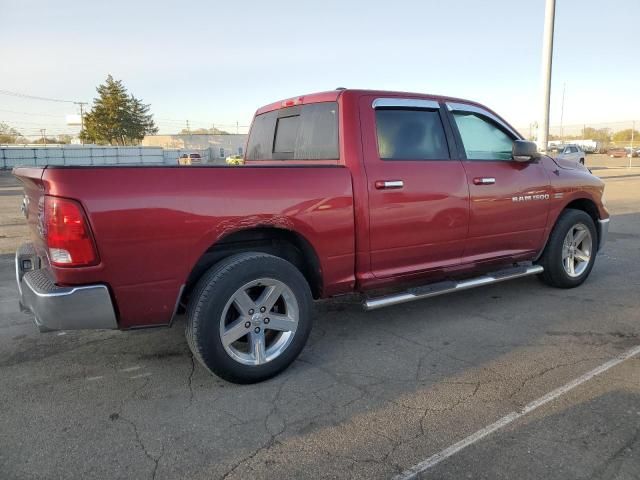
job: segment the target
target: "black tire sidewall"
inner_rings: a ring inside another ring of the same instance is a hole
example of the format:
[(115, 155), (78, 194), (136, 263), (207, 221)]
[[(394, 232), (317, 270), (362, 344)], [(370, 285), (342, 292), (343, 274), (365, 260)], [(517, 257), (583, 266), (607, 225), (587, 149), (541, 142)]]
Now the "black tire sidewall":
[[(192, 300), (194, 308), (189, 308), (188, 320), (196, 325), (195, 345), (204, 366), (220, 377), (235, 383), (252, 383), (268, 379), (286, 368), (299, 355), (307, 340), (312, 326), (312, 300), (310, 290), (305, 278), (295, 266), (285, 260), (271, 255), (259, 253), (246, 253), (232, 256), (212, 268), (199, 282), (198, 297)], [(271, 278), (281, 281), (291, 289), (297, 301), (299, 310), (299, 322), (293, 340), (286, 350), (273, 360), (258, 366), (245, 365), (234, 360), (225, 350), (220, 337), (220, 324), (223, 310), (229, 299), (241, 286), (259, 278)]]

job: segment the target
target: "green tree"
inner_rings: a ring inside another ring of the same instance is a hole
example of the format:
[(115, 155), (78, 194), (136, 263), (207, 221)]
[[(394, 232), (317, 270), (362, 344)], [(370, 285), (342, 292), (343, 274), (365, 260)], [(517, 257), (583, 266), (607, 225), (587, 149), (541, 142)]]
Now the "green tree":
[(158, 130), (149, 111), (150, 107), (139, 99), (128, 93), (122, 82), (109, 75), (104, 84), (97, 86), (98, 97), (94, 101), (91, 109), (84, 117), (84, 128), (79, 135), (83, 141), (101, 144), (122, 145), (131, 145), (136, 144), (148, 134), (156, 134)]
[(607, 143), (611, 140), (611, 136), (610, 131), (608, 128), (597, 129), (592, 127), (584, 127), (582, 138), (587, 139), (593, 140), (605, 143)]
[(22, 136), (20, 132), (3, 122), (0, 122), (0, 144), (8, 144), (23, 143), (27, 143), (27, 139)]
[(41, 136), (30, 143), (37, 144), (58, 144), (63, 143), (52, 137), (46, 137), (46, 141)]
[[(619, 131), (613, 134), (613, 141), (618, 142), (624, 142), (631, 141), (632, 135), (632, 129), (627, 129), (625, 130)], [(634, 140), (640, 140), (640, 134), (637, 130), (633, 130), (633, 136)]]

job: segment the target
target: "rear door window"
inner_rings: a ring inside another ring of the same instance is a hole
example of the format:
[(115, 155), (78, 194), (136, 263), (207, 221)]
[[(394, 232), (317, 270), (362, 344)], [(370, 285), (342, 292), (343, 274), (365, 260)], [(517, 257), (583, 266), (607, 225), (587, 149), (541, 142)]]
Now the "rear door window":
[(339, 160), (338, 130), (338, 107), (337, 102), (323, 102), (277, 110), (256, 116), (252, 126), (246, 152), (248, 160), (284, 160), (288, 159), (301, 160)]
[(435, 110), (396, 108), (379, 108), (375, 110), (378, 147), (379, 157), (384, 160), (428, 160), (449, 159), (449, 150), (439, 111)]

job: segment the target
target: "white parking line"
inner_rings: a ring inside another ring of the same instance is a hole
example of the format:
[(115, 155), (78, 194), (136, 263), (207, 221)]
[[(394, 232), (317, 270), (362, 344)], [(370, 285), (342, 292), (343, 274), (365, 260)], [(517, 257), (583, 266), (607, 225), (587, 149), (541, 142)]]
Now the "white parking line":
[(143, 367), (139, 366), (134, 366), (126, 368), (119, 370), (122, 372), (129, 372), (141, 369)]
[(529, 413), (561, 396), (598, 375), (603, 373), (628, 359), (640, 354), (640, 344), (566, 384), (529, 403), (520, 411), (510, 413), (493, 423), (481, 429), (460, 441), (433, 455), (396, 476), (393, 480), (415, 480), (419, 474), (431, 468), (469, 446)]

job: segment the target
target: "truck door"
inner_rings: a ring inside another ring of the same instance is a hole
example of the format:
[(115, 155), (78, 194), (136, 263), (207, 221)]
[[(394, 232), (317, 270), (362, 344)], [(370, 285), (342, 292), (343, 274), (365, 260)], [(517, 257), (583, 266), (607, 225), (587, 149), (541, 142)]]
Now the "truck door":
[(513, 161), (511, 153), (513, 141), (522, 138), (509, 125), (491, 112), (475, 105), (460, 103), (447, 103), (447, 109), (469, 184), (470, 202), (469, 238), (464, 254), (464, 262), (472, 262), (503, 257), (529, 257), (541, 248), (550, 202), (550, 182), (547, 170), (538, 161), (524, 162)]
[(369, 235), (371, 268), (374, 276), (381, 278), (417, 273), (452, 265), (459, 264), (464, 248), (469, 218), (468, 205), (469, 197), (465, 172), (460, 161), (455, 159), (453, 139), (450, 128), (446, 121), (446, 113), (438, 102), (432, 100), (365, 96), (360, 99), (360, 106), (364, 159), (369, 199)]

